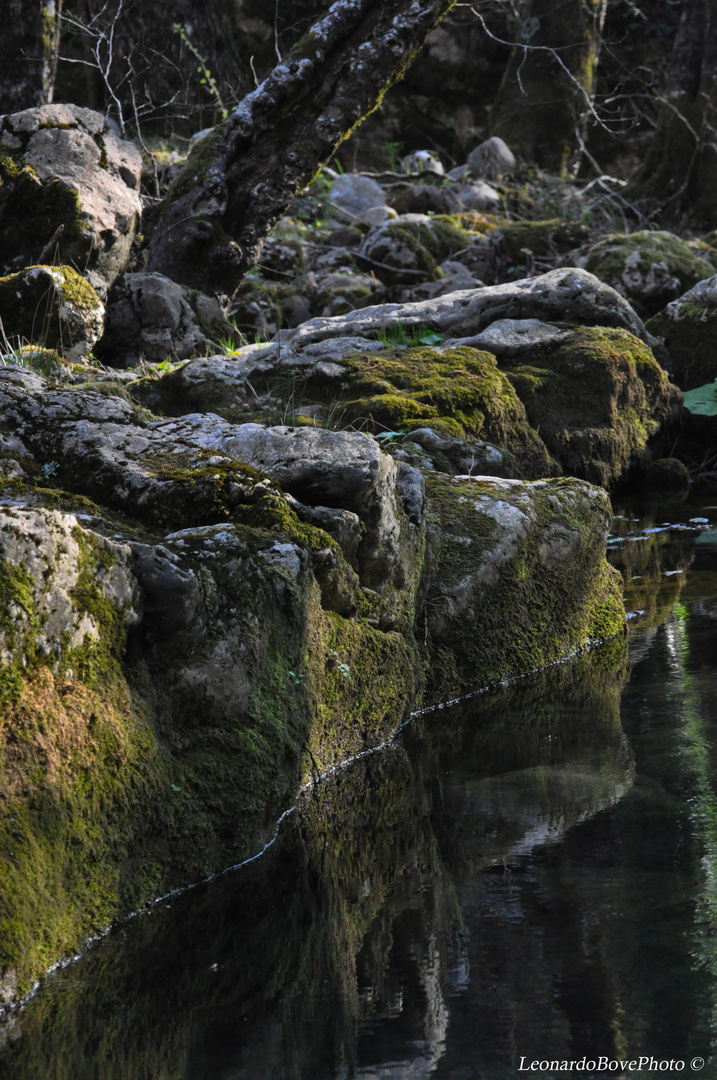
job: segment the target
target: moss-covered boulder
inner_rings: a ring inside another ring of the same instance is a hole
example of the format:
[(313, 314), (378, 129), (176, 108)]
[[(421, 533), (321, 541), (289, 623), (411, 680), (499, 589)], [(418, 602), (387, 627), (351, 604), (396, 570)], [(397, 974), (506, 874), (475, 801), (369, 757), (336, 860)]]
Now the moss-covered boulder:
[(717, 378), (717, 275), (701, 281), (649, 320), (648, 330), (662, 342), (667, 352), (670, 375), (674, 382), (684, 390), (689, 390), (703, 385)]
[(346, 371), (342, 407), (346, 421), (360, 423), (377, 435), (389, 432), (410, 433), (412, 429), (429, 427), (438, 432), (468, 440), (484, 440), (506, 449), (512, 454), (521, 475), (531, 478), (555, 474), (556, 468), (539, 436), (531, 428), (520, 400), (490, 354), (470, 348), (443, 349), (424, 346), (367, 355), (344, 356), (342, 364)]
[(610, 236), (594, 244), (580, 262), (586, 269), (627, 297), (638, 313), (644, 317), (656, 314), (660, 309), (702, 280), (713, 276), (715, 268), (711, 262), (697, 254), (689, 244), (671, 233), (663, 231), (648, 231)]
[(55, 350), (71, 361), (78, 361), (90, 352), (103, 331), (104, 306), (92, 286), (70, 266), (32, 266), (25, 270), (0, 278), (0, 318), (6, 341), (18, 351), (25, 345), (46, 350)]
[(501, 223), (491, 236), (496, 247), (502, 264), (502, 274), (507, 281), (534, 272), (538, 265), (541, 269), (556, 265), (562, 255), (584, 243), (588, 237), (588, 231), (586, 227), (578, 223), (557, 218), (543, 221), (522, 221)]
[(512, 480), (462, 479), (427, 475), (428, 515), (427, 572), (420, 625), (425, 628), (430, 662), (429, 691), (435, 700), (456, 696), (475, 684), (484, 685), (504, 680), (512, 670), (528, 671), (539, 668), (592, 639), (612, 636), (621, 631), (624, 621), (620, 576), (605, 563), (604, 552), (611, 511), (605, 492), (573, 479), (527, 484)]
[(415, 220), (411, 214), (408, 220), (400, 219), (376, 226), (369, 231), (359, 251), (359, 260), (380, 279), (388, 284), (403, 284), (414, 285), (427, 280), (434, 280), (440, 277), (439, 263), (455, 253), (469, 246), (472, 238), (465, 230), (447, 221), (428, 218)]
[(566, 474), (579, 477), (610, 488), (633, 468), (645, 460), (648, 442), (677, 419), (681, 405), (681, 393), (671, 383), (647, 346), (625, 330), (581, 327), (570, 331), (560, 342), (536, 348), (532, 354), (502, 358), (499, 362), (525, 406), (528, 418)]
[(135, 146), (117, 137), (102, 114), (68, 104), (42, 106), (0, 118), (0, 262), (12, 271), (48, 259), (69, 263), (85, 275), (102, 296), (127, 264), (132, 242), (137, 231), (141, 212), (140, 194), (141, 155)]

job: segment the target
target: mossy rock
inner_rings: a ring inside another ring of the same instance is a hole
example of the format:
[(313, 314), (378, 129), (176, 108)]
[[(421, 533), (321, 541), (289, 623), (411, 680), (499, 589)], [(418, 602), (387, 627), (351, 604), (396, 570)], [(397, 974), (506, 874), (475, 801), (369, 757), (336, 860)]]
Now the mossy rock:
[(668, 355), (670, 376), (679, 387), (686, 391), (699, 387), (717, 378), (717, 276), (712, 275), (669, 304), (666, 308), (647, 322), (647, 329), (663, 343)]
[(583, 478), (604, 487), (612, 486), (643, 458), (648, 442), (678, 415), (682, 398), (646, 345), (626, 330), (598, 327), (582, 327), (571, 331), (570, 338), (553, 349), (537, 349), (530, 363), (511, 364), (505, 360), (501, 365), (525, 406), (529, 421), (567, 474)]
[(501, 224), (493, 235), (500, 246), (502, 256), (507, 263), (506, 274), (516, 276), (526, 271), (533, 272), (532, 260), (536, 258), (557, 260), (559, 256), (577, 247), (588, 239), (588, 229), (581, 224), (556, 218), (544, 221), (520, 221)]
[(499, 369), (493, 355), (470, 348), (440, 349), (421, 347), (364, 355), (348, 355), (341, 360), (349, 376), (344, 380), (346, 397), (341, 406), (346, 421), (360, 423), (376, 434), (388, 431), (408, 432), (412, 429), (429, 427), (438, 432), (462, 438), (484, 440), (509, 450), (515, 457), (520, 474), (530, 478), (555, 474), (556, 468), (538, 435), (530, 427), (522, 405), (509, 381)]
[(359, 257), (367, 269), (375, 272), (377, 277), (388, 284), (418, 284), (424, 281), (437, 280), (442, 276), (437, 264), (471, 245), (472, 236), (463, 229), (445, 220), (432, 219), (425, 221), (389, 221), (370, 230), (361, 247)]
[(663, 307), (702, 280), (714, 276), (714, 267), (710, 261), (697, 255), (687, 242), (669, 232), (661, 231), (647, 231), (607, 237), (593, 245), (588, 252), (584, 264), (586, 269), (624, 295), (642, 317), (654, 315)]
[(76, 270), (68, 266), (33, 266), (17, 273), (0, 278), (0, 318), (5, 336), (12, 346), (20, 347), (27, 345), (45, 350), (55, 350), (69, 360), (79, 360), (89, 353), (103, 331), (104, 306), (93, 288)]
[(529, 484), (503, 480), (469, 480), (426, 474), (430, 542), (428, 548), (424, 614), (429, 656), (429, 693), (437, 699), (458, 695), (472, 688), (502, 681), (511, 673), (538, 669), (591, 640), (609, 638), (625, 630), (620, 575), (606, 564), (604, 554), (611, 509), (605, 493), (570, 478)]

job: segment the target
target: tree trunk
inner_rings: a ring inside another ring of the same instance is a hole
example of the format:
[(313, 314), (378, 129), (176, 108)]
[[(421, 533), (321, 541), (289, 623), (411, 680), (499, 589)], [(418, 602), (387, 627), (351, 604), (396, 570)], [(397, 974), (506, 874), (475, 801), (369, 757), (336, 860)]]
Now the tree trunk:
[(626, 199), (643, 203), (647, 211), (674, 220), (686, 215), (691, 224), (714, 230), (717, 221), (717, 0), (683, 0), (680, 21), (667, 73), (666, 84), (653, 142), (644, 162), (623, 193)]
[(564, 173), (575, 169), (583, 142), (585, 125), (591, 106), (607, 0), (528, 0), (520, 25), (519, 39), (514, 48), (493, 108), (491, 118), (491, 134), (500, 136), (518, 156), (554, 172)]
[(337, 0), (256, 90), (243, 99), (231, 116), (195, 146), (182, 173), (148, 222), (148, 270), (163, 272), (175, 280), (208, 292), (231, 294), (245, 273), (257, 261), (265, 238), (300, 190), (307, 185), (354, 128), (378, 106), (386, 89), (402, 76), (428, 34), (456, 0)]
[(57, 62), (59, 39), (59, 23), (63, 0), (15, 0), (0, 34), (0, 68), (2, 75), (0, 86), (0, 114), (6, 114), (47, 103), (52, 101)]

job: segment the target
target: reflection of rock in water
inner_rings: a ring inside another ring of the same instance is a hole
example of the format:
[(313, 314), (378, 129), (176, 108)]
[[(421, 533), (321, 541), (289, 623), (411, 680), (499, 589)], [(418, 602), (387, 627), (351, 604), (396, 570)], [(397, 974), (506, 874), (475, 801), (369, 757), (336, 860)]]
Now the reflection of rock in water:
[[(362, 759), (307, 792), (280, 845), (253, 866), (123, 927), (74, 967), (55, 976), (22, 1015), (24, 1032), (3, 1063), (8, 1080), (32, 1080), (53, 1073), (53, 1061), (65, 1061), (67, 1074), (80, 1076), (89, 1061), (114, 1060), (117, 1075), (212, 1077), (330, 1080), (340, 1077), (405, 1078), (442, 1074), (478, 1020), (460, 1016), (466, 1002), (503, 1003), (487, 1014), (486, 1035), (504, 1056), (511, 1051), (507, 1016), (520, 1013), (520, 987), (531, 996), (531, 1018), (552, 993), (549, 958), (534, 941), (524, 906), (540, 902), (528, 892), (514, 910), (510, 895), (490, 904), (491, 886), (504, 878), (503, 864), (519, 851), (535, 850), (620, 797), (632, 775), (617, 712), (625, 659), (622, 642), (499, 692), (418, 720), (387, 750)], [(561, 921), (578, 928), (583, 915), (566, 884)], [(511, 927), (496, 944), (487, 944), (483, 925), (499, 929), (498, 908)], [(556, 1018), (546, 1007), (546, 1024)], [(529, 973), (524, 966), (534, 948)]]

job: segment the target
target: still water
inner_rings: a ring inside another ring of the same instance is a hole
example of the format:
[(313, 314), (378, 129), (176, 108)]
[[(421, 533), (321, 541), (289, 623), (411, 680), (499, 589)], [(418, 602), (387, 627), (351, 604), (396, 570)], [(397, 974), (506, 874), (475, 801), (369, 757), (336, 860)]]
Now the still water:
[[(565, 1071), (526, 1071), (531, 1062), (570, 1062), (582, 1077), (599, 1075), (589, 1062), (640, 1060), (684, 1062), (684, 1075), (717, 1076), (717, 968), (717, 507), (701, 503), (624, 508), (616, 521), (610, 556), (625, 574), (630, 643), (614, 642), (512, 685), (415, 719), (390, 745), (317, 785), (285, 821), (278, 841), (260, 860), (127, 923), (91, 948), (83, 959), (55, 973), (5, 1030), (0, 1075), (5, 1080), (414, 1080), (513, 1080), (525, 1076), (564, 1076)], [(613, 1070), (601, 1075), (652, 1076), (643, 1072)]]

